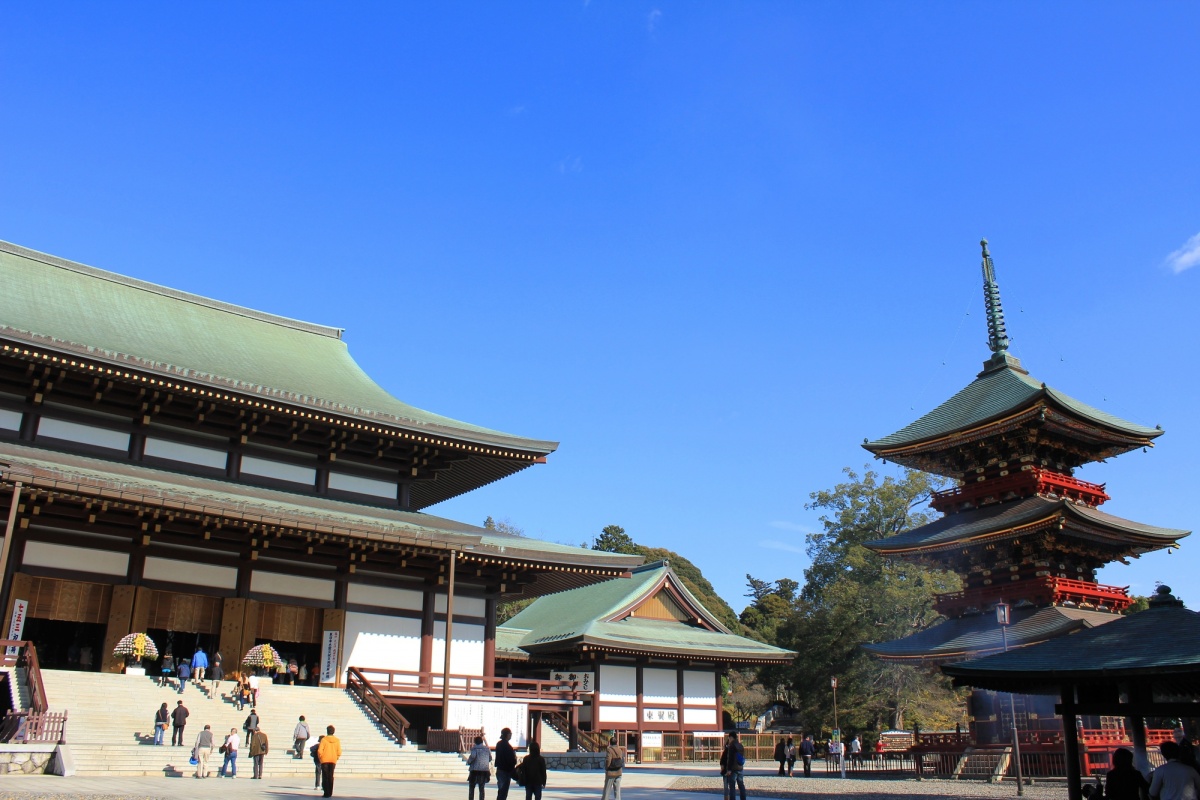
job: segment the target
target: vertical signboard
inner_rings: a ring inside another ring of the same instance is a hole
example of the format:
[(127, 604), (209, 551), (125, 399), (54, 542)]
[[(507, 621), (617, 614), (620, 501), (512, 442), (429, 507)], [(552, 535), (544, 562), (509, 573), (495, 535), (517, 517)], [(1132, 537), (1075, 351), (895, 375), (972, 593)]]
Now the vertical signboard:
[[(10, 640), (21, 640), (23, 633), (23, 629), (29, 601), (18, 599), (14, 600), (14, 606), (7, 638)], [(17, 648), (13, 646), (9, 646), (6, 650), (6, 654), (11, 656), (17, 654)]]
[(323, 635), (320, 683), (333, 683), (337, 681), (340, 638), (340, 631), (334, 630), (324, 630)]

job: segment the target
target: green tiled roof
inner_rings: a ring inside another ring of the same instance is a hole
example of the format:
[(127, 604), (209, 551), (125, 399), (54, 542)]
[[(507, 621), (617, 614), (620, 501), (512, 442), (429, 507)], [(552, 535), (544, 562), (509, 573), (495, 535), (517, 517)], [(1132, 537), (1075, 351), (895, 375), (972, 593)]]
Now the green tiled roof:
[(242, 393), (254, 393), (339, 414), (362, 417), (471, 442), (546, 454), (556, 449), (556, 442), (528, 439), (435, 415), (401, 402), (375, 383), (350, 356), (340, 329), (297, 321), (178, 291), (0, 242), (0, 333), (38, 346), (63, 350)]
[(394, 538), (429, 547), (461, 549), (473, 553), (563, 566), (600, 567), (619, 570), (633, 569), (642, 561), (642, 557), (595, 551), (506, 534), (418, 512), (361, 505), (320, 496), (306, 495), (161, 470), (130, 463), (103, 460), (0, 441), (0, 465), (5, 473), (12, 472), (19, 481), (23, 473), (105, 490), (108, 498), (116, 491), (141, 498), (166, 500), (175, 508), (213, 514), (230, 513), (284, 525), (295, 525), (371, 539)]
[[(678, 655), (725, 662), (790, 661), (795, 653), (730, 633), (690, 594), (664, 561), (636, 568), (631, 578), (617, 579), (541, 597), (502, 626), (503, 638), (509, 647), (515, 642), (523, 652), (538, 654), (570, 653), (583, 644), (620, 650)], [(650, 595), (668, 580), (717, 631), (674, 621), (624, 616), (623, 612)]]
[(1061, 516), (1066, 517), (1067, 527), (1059, 535), (1069, 534), (1074, 520), (1092, 531), (1101, 530), (1115, 542), (1127, 542), (1136, 546), (1141, 553), (1168, 546), (1189, 535), (1189, 531), (1156, 527), (1124, 519), (1081, 504), (1066, 500), (1053, 500), (1037, 495), (943, 516), (931, 523), (884, 539), (863, 543), (866, 547), (881, 554), (899, 554), (917, 551), (935, 551), (960, 546), (964, 542), (977, 542), (991, 534), (1002, 535), (1014, 528)]
[(1128, 436), (1150, 438), (1158, 437), (1164, 431), (1129, 422), (1088, 405), (1045, 385), (1022, 370), (1006, 365), (997, 369), (986, 371), (970, 384), (933, 410), (895, 433), (863, 445), (868, 451), (877, 452), (911, 445), (972, 428), (1027, 408), (1042, 396), (1064, 409), (1093, 423)]
[[(911, 636), (895, 641), (862, 645), (870, 653), (886, 659), (943, 660), (962, 660), (980, 653), (1001, 651), (1004, 645), (1002, 632), (992, 613), (949, 619)], [(1013, 622), (1007, 633), (1009, 647), (1017, 648), (1041, 642), (1078, 630), (1117, 622), (1124, 618), (1114, 613), (1063, 607), (1012, 609)]]
[(1155, 597), (1147, 610), (1118, 618), (1109, 624), (1026, 648), (969, 661), (943, 668), (960, 683), (988, 688), (993, 684), (1010, 687), (1015, 681), (1024, 691), (1039, 686), (1051, 687), (1056, 694), (1063, 679), (1089, 680), (1115, 680), (1123, 676), (1146, 676), (1158, 673), (1200, 673), (1200, 615), (1177, 604), (1158, 605)]

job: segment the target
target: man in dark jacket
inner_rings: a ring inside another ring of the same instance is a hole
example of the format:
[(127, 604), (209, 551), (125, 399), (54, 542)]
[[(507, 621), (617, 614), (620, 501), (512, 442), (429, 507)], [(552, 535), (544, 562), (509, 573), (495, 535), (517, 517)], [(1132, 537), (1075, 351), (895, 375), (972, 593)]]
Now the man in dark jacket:
[(496, 746), (494, 763), (497, 781), (497, 800), (507, 800), (510, 785), (517, 763), (516, 753), (510, 742), (512, 734), (511, 729), (505, 727), (500, 734), (500, 739)]
[(799, 749), (803, 764), (804, 777), (812, 777), (811, 769), (813, 757), (815, 756), (815, 745), (811, 735), (806, 735), (803, 739)]
[(779, 764), (778, 775), (783, 777), (786, 773), (786, 740), (781, 737), (774, 748), (773, 759)]
[(724, 800), (736, 800), (736, 792), (740, 789), (740, 800), (746, 800), (746, 792), (743, 773), (744, 767), (744, 750), (738, 739), (738, 732), (731, 732), (720, 759), (721, 770), (724, 786)]
[(190, 712), (184, 705), (182, 700), (178, 700), (176, 708), (171, 712), (172, 725), (173, 729), (172, 734), (172, 745), (183, 746), (184, 729)]
[(252, 760), (253, 768), (252, 779), (262, 779), (264, 759), (269, 750), (268, 738), (264, 732), (256, 725), (250, 733), (248, 744), (249, 754)]

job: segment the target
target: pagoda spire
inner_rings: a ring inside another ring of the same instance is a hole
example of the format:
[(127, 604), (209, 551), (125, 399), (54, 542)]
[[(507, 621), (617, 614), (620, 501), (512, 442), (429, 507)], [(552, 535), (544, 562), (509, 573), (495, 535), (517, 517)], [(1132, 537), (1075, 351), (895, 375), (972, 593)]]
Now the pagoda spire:
[(1007, 335), (1000, 295), (1000, 290), (996, 280), (994, 266), (988, 247), (988, 242), (985, 238), (980, 241), (982, 252), (982, 267), (984, 286), (985, 305), (989, 338), (989, 348), (998, 355), (1007, 353), (1010, 341)]

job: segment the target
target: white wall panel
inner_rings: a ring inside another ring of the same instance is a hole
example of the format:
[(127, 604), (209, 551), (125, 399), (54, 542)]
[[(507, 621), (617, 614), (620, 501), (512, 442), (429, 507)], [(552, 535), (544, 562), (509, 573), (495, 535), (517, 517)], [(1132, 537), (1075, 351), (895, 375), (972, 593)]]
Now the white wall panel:
[(716, 727), (718, 723), (715, 709), (684, 708), (684, 725), (706, 725)]
[(0, 429), (12, 431), (19, 431), (22, 418), (22, 413), (5, 409), (0, 409)]
[(599, 670), (599, 688), (601, 701), (636, 702), (637, 696), (636, 667), (631, 667), (600, 664)]
[[(484, 641), (485, 630), (482, 626), (465, 624), (456, 622), (453, 627), (453, 644), (451, 650), (451, 674), (479, 676), (483, 675)], [(445, 623), (435, 621), (432, 651), (433, 671), (440, 673), (444, 665), (445, 651), (444, 647), (445, 637)]]
[(186, 585), (201, 586), (230, 590), (236, 589), (237, 575), (237, 568), (193, 562), (186, 562), (154, 557), (146, 557), (143, 575), (147, 579)]
[(145, 441), (144, 455), (193, 465), (219, 469), (225, 469), (227, 460), (226, 452), (210, 448), (201, 447), (169, 440), (147, 437)]
[[(484, 617), (486, 609), (486, 602), (483, 598), (464, 596), (455, 593), (454, 613), (455, 617), (465, 616)], [(435, 612), (445, 614), (447, 607), (447, 596), (443, 593), (435, 596)]]
[(351, 666), (411, 671), (418, 671), (420, 666), (421, 621), (417, 619), (351, 612), (345, 614), (345, 634), (343, 652), (343, 668)]
[(397, 483), (351, 475), (331, 471), (329, 475), (329, 488), (342, 491), (393, 499), (397, 497), (398, 490)]
[(250, 590), (252, 592), (333, 602), (335, 594), (335, 581), (259, 571), (252, 573)]
[(308, 485), (315, 485), (316, 469), (312, 468), (245, 455), (241, 458), (241, 472), (248, 474)]
[(350, 583), (347, 588), (347, 603), (417, 611), (422, 611), (423, 605), (423, 592), (416, 590)]
[(699, 705), (711, 707), (715, 706), (716, 700), (716, 680), (713, 672), (686, 670), (684, 674), (685, 705)]
[(613, 723), (637, 723), (637, 709), (634, 707), (614, 707), (601, 704), (599, 713), (601, 725)]
[(648, 706), (675, 706), (678, 702), (678, 684), (677, 671), (673, 669), (643, 668), (643, 705)]
[(128, 554), (33, 541), (27, 541), (22, 564), (98, 574), (118, 576), (126, 576), (128, 569)]
[(127, 451), (129, 446), (129, 434), (111, 429), (62, 420), (43, 416), (38, 423), (38, 435), (56, 439), (75, 442), (109, 449)]

